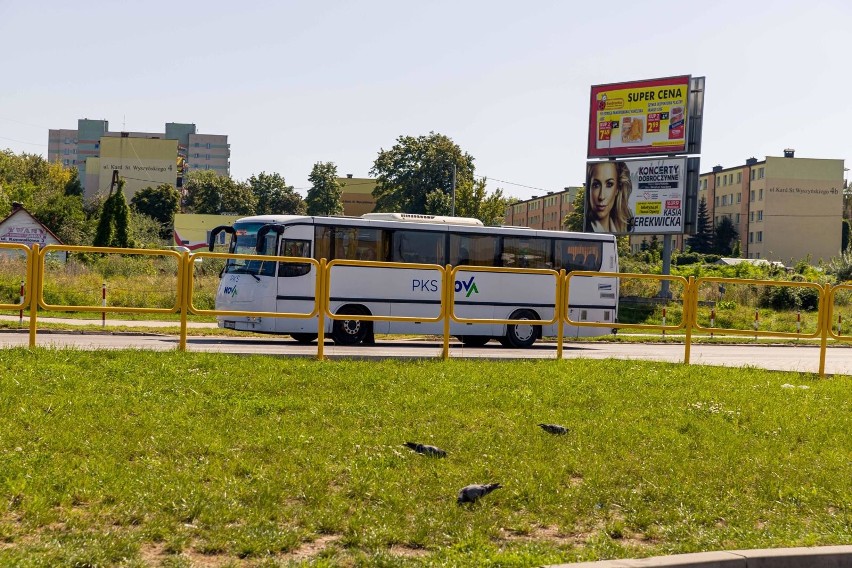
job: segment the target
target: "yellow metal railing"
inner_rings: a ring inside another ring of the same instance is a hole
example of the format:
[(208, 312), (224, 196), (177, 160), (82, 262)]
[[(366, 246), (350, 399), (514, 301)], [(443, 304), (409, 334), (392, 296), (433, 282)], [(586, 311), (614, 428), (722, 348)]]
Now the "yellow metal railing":
[[(37, 318), (38, 310), (120, 313), (180, 314), (180, 350), (186, 350), (188, 315), (222, 315), (288, 318), (317, 318), (318, 345), (317, 358), (322, 359), (324, 354), (325, 320), (404, 321), (443, 323), (442, 358), (449, 358), (450, 322), (477, 324), (515, 325), (522, 324), (540, 326), (556, 324), (557, 358), (562, 359), (565, 325), (666, 332), (684, 330), (684, 363), (689, 364), (693, 331), (730, 335), (820, 339), (820, 375), (824, 375), (827, 339), (852, 342), (852, 334), (842, 332), (840, 326), (841, 314), (835, 308), (838, 293), (852, 294), (852, 282), (833, 286), (814, 283), (704, 277), (687, 279), (680, 276), (582, 271), (567, 273), (554, 270), (396, 263), (346, 260), (318, 261), (310, 258), (205, 252), (191, 253), (168, 250), (48, 245), (43, 248), (12, 243), (0, 243), (0, 249), (19, 251), (26, 257), (25, 282), (21, 302), (0, 304), (0, 310), (29, 310), (30, 347), (36, 346)], [(106, 305), (68, 305), (50, 304), (43, 298), (47, 255), (54, 252), (176, 257), (175, 303), (165, 307), (149, 307)], [(310, 264), (315, 276), (313, 305), (309, 311), (290, 313), (281, 312), (203, 309), (193, 304), (194, 276), (193, 263), (200, 258), (210, 258)], [(808, 332), (793, 332), (762, 329), (743, 329), (705, 325), (699, 322), (699, 289), (709, 284), (722, 285), (768, 286), (813, 289), (818, 297), (816, 330)], [(336, 314), (330, 310), (333, 274), (348, 267), (379, 268), (402, 270), (427, 270), (436, 272), (441, 283), (437, 300), (437, 315), (414, 315)], [(615, 321), (577, 320), (571, 318), (570, 293), (572, 278), (601, 277), (615, 279), (617, 288), (630, 278), (682, 289), (679, 300), (669, 297), (667, 305), (679, 306), (682, 310), (678, 323), (646, 324), (623, 323)], [(456, 314), (455, 281), (459, 272), (505, 274), (507, 279), (517, 275), (540, 275), (552, 280), (553, 317), (549, 319), (512, 319), (463, 317)], [(836, 314), (838, 321), (837, 331), (832, 327)]]

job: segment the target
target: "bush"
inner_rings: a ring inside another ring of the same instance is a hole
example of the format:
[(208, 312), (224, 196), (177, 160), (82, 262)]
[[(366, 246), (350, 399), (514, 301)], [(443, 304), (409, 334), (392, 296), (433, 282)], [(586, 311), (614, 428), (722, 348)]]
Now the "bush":
[(677, 266), (681, 266), (695, 264), (702, 261), (702, 255), (692, 252), (684, 253), (673, 257), (673, 264)]
[(818, 309), (819, 292), (816, 288), (804, 287), (776, 286), (766, 286), (761, 292), (758, 301), (759, 307), (777, 310), (801, 310), (812, 311)]

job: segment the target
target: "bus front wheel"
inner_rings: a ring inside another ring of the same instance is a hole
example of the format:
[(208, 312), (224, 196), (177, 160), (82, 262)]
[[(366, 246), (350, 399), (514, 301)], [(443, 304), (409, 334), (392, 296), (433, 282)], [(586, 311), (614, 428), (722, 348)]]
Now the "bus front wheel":
[[(539, 327), (531, 324), (509, 324), (506, 331), (505, 342), (501, 341), (504, 345), (516, 348), (526, 348), (532, 346), (540, 335)], [(517, 320), (523, 320), (527, 319), (532, 320), (540, 319), (535, 313), (529, 310), (518, 310), (511, 315), (508, 319)]]
[[(360, 320), (334, 320), (332, 328), (332, 339), (336, 345), (354, 345), (362, 343), (366, 338), (370, 336), (371, 326), (371, 322)], [(370, 315), (366, 309), (355, 306), (346, 306), (337, 311), (337, 315)]]

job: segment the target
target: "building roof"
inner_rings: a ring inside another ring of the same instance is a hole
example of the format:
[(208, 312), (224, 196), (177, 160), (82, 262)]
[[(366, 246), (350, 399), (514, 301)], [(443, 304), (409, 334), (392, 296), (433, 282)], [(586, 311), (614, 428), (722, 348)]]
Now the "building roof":
[(770, 261), (766, 259), (733, 258), (721, 258), (714, 264), (733, 266), (743, 263), (747, 263), (755, 266), (770, 265), (780, 268), (785, 268), (785, 265), (779, 261)]
[(13, 203), (11, 212), (4, 218), (0, 222), (0, 228), (4, 225), (13, 217), (20, 213), (24, 214), (31, 218), (34, 222), (44, 229), (44, 231), (60, 244), (64, 244), (51, 230), (39, 221), (24, 207), (19, 203)]

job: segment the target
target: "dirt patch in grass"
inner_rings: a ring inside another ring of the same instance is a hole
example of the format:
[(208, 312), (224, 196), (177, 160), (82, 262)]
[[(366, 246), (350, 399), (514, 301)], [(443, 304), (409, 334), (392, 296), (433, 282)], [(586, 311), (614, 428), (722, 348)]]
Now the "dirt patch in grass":
[(341, 539), (341, 535), (321, 535), (314, 540), (303, 544), (290, 552), (279, 556), (278, 558), (288, 561), (302, 561), (310, 559), (317, 556), (336, 543)]

